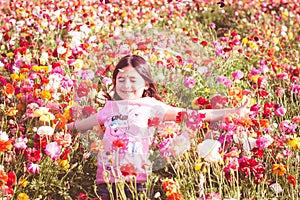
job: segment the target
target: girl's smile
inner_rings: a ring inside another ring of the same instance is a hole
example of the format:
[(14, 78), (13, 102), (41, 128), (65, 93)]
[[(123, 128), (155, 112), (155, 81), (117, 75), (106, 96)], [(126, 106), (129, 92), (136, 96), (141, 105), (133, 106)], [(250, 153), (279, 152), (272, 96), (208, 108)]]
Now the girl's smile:
[(115, 90), (121, 99), (126, 100), (132, 100), (137, 99), (142, 97), (144, 90), (148, 90), (148, 85), (139, 73), (131, 66), (128, 66), (121, 69), (117, 75), (116, 79), (116, 83)]

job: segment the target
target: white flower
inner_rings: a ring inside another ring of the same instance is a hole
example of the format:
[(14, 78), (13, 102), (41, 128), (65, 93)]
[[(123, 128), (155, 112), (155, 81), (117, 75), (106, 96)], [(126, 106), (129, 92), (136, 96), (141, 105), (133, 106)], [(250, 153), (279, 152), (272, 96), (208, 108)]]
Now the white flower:
[(205, 161), (210, 162), (217, 162), (221, 159), (221, 155), (219, 153), (219, 149), (221, 145), (222, 144), (218, 141), (210, 139), (207, 139), (202, 142), (203, 143), (198, 144), (197, 148), (197, 152), (200, 157), (203, 158), (204, 158)]
[(9, 138), (6, 132), (2, 131), (0, 131), (0, 141), (8, 141), (9, 139)]
[(38, 135), (43, 136), (52, 136), (54, 132), (54, 129), (52, 127), (48, 126), (42, 126), (38, 128), (37, 133)]
[(57, 48), (57, 52), (58, 54), (62, 54), (66, 53), (67, 49), (65, 47), (61, 46)]

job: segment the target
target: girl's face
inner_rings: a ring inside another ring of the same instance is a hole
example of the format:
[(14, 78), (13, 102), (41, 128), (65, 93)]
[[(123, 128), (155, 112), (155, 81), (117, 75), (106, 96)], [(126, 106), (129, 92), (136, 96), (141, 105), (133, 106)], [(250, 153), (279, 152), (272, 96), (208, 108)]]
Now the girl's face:
[(144, 90), (146, 90), (149, 88), (149, 84), (145, 82), (145, 81), (139, 73), (131, 66), (127, 66), (119, 70), (118, 75), (117, 73), (116, 81), (115, 90), (121, 99), (126, 100), (132, 100), (141, 98), (143, 94)]

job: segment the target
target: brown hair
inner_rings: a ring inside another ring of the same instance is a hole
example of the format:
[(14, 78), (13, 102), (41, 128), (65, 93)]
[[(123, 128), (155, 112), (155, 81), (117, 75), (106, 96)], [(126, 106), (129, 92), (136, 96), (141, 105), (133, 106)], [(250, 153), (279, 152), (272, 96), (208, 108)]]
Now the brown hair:
[[(150, 68), (145, 59), (140, 56), (136, 55), (128, 55), (121, 58), (115, 68), (113, 72), (112, 79), (114, 87), (112, 90), (116, 89), (115, 88), (117, 74), (119, 73), (119, 70), (128, 66), (132, 66), (144, 80), (146, 82), (150, 85), (148, 89), (144, 91), (142, 97), (153, 97), (159, 100), (161, 100), (157, 93), (157, 87), (153, 80)], [(107, 93), (105, 95), (108, 100), (121, 100), (121, 99), (117, 93), (115, 91), (113, 98)]]

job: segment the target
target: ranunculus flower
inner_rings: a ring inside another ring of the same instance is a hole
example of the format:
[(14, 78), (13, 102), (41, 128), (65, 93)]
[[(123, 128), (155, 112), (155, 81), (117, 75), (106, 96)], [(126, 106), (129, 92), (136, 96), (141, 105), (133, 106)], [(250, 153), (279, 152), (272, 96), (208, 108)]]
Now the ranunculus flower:
[(48, 126), (40, 126), (37, 131), (37, 134), (40, 136), (52, 136), (54, 132), (54, 129), (52, 127)]
[(103, 84), (108, 85), (112, 83), (112, 79), (107, 77), (105, 77), (102, 79), (102, 83), (105, 83)]
[(56, 133), (55, 133), (54, 137), (54, 141), (58, 143), (58, 145), (63, 146), (61, 147), (66, 147), (70, 146), (71, 142), (72, 142), (72, 138), (71, 134), (62, 132), (58, 132)]
[(26, 167), (29, 172), (33, 174), (39, 174), (40, 170), (40, 168), (39, 164), (31, 163), (29, 164), (27, 164)]
[(285, 115), (286, 111), (287, 110), (283, 107), (281, 106), (275, 110), (274, 113), (276, 116), (281, 117)]
[(243, 78), (244, 74), (242, 71), (238, 70), (237, 70), (233, 72), (232, 75), (234, 80), (241, 80), (239, 79)]
[(204, 158), (205, 161), (210, 162), (218, 162), (221, 158), (221, 156), (219, 152), (219, 149), (221, 145), (222, 144), (218, 141), (210, 139), (207, 139), (202, 142), (203, 143), (198, 144), (197, 148), (197, 152), (200, 157), (203, 158)]
[(273, 140), (273, 138), (269, 135), (263, 135), (263, 136), (257, 139), (256, 142), (256, 146), (259, 148), (257, 149), (262, 149), (266, 148), (272, 144)]
[(170, 145), (169, 146), (169, 150), (172, 155), (176, 157), (181, 155), (190, 149), (190, 139), (187, 132), (185, 132), (180, 135), (176, 137), (172, 140)]
[(120, 170), (123, 176), (137, 176), (138, 174), (135, 167), (132, 163), (127, 163), (129, 164), (122, 165), (120, 168)]
[(16, 149), (20, 149), (22, 150), (27, 148), (27, 144), (28, 140), (25, 136), (22, 136), (18, 138), (15, 140), (14, 146)]
[(48, 144), (47, 143), (45, 150), (45, 154), (49, 156), (52, 160), (57, 160), (59, 158), (60, 154), (61, 146), (58, 145), (57, 142), (52, 142)]
[(196, 80), (192, 77), (185, 77), (184, 82), (184, 86), (188, 88), (193, 88), (195, 86), (196, 82)]

